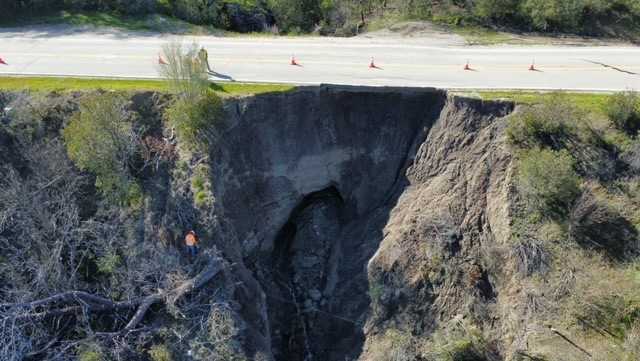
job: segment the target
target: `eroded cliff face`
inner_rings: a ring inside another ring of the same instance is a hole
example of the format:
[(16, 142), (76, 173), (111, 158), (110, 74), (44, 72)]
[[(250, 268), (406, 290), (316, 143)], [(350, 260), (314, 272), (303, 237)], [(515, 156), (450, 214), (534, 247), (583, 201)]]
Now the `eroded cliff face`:
[[(225, 104), (226, 120), (221, 127), (219, 143), (211, 152), (213, 190), (218, 217), (225, 221), (219, 232), (225, 236), (246, 277), (251, 279), (261, 297), (251, 299), (238, 294), (248, 331), (245, 342), (250, 357), (257, 352), (282, 360), (381, 360), (376, 344), (388, 329), (401, 330), (411, 335), (428, 337), (440, 324), (460, 315), (474, 318), (490, 334), (498, 328), (492, 307), (500, 295), (494, 272), (484, 261), (491, 244), (504, 242), (509, 234), (510, 157), (503, 143), (503, 117), (513, 110), (512, 104), (481, 101), (451, 97), (442, 91), (419, 89), (384, 89), (323, 86), (303, 89), (287, 94), (273, 94), (235, 100)], [(505, 351), (497, 343), (493, 350), (497, 358)]]
[[(454, 97), (441, 90), (325, 86), (303, 88), (290, 92), (224, 100), (224, 119), (216, 126), (216, 139), (207, 157), (198, 154), (189, 158), (179, 151), (156, 169), (140, 175), (146, 199), (140, 210), (109, 222), (132, 229), (121, 241), (157, 248), (158, 272), (196, 273), (199, 265), (180, 261), (181, 237), (185, 228), (195, 227), (203, 238), (203, 254), (219, 248), (230, 267), (194, 297), (185, 317), (172, 318), (161, 311), (145, 320), (172, 328), (179, 339), (166, 338), (178, 354), (198, 354), (193, 345), (214, 350), (198, 359), (228, 359), (227, 346), (251, 360), (305, 361), (360, 360), (416, 360), (426, 353), (418, 348), (453, 321), (476, 326), (488, 344), (485, 351), (466, 359), (481, 360), (508, 359), (520, 340), (510, 329), (524, 329), (510, 318), (509, 272), (502, 268), (508, 261), (494, 252), (511, 237), (511, 157), (504, 143), (504, 117), (514, 110), (512, 103), (490, 102)], [(131, 107), (158, 140), (171, 139), (171, 130), (163, 126), (162, 113), (169, 99), (157, 94), (138, 94), (132, 98)], [(19, 170), (22, 150), (10, 134), (0, 130), (0, 164)], [(202, 206), (195, 202), (193, 173), (206, 164), (213, 201)], [(118, 211), (104, 205), (93, 191), (82, 197), (87, 219)], [(232, 321), (213, 344), (208, 326), (212, 314)], [(64, 99), (64, 117), (73, 113), (76, 99)], [(64, 146), (56, 141), (56, 152), (64, 159)], [(80, 176), (70, 167), (71, 179)]]

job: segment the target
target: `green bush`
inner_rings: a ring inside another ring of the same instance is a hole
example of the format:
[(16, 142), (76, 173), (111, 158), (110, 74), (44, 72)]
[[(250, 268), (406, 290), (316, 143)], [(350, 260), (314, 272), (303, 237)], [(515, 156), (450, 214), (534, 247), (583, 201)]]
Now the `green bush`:
[(92, 344), (81, 346), (78, 352), (78, 361), (104, 361), (104, 356), (98, 345)]
[(222, 116), (222, 99), (214, 93), (209, 91), (194, 100), (188, 99), (177, 99), (173, 105), (166, 111), (165, 116), (167, 120), (176, 130), (182, 145), (187, 149), (193, 151), (206, 149), (210, 144), (214, 136), (214, 127), (218, 123)]
[(457, 340), (451, 343), (445, 351), (447, 355), (447, 359), (453, 361), (477, 361), (485, 359), (481, 353), (477, 351), (471, 339), (462, 339), (461, 340)]
[(215, 24), (218, 20), (219, 13), (222, 2), (218, 1), (200, 0), (171, 0), (170, 3), (173, 14), (177, 17), (195, 24)]
[(228, 16), (226, 3), (238, 4), (248, 12), (275, 18), (277, 27), (287, 33), (300, 33), (316, 31), (320, 26), (324, 33), (353, 34), (376, 18), (403, 19), (422, 19), (455, 25), (481, 24), (547, 32), (569, 32), (590, 35), (605, 35), (618, 34), (622, 37), (637, 37), (640, 32), (640, 3), (636, 0), (445, 0), (438, 1), (416, 0), (16, 0), (11, 1), (0, 1), (0, 20), (13, 20), (21, 16), (34, 16), (57, 10), (105, 11), (123, 14), (144, 14), (156, 12), (165, 12), (192, 23), (227, 28), (231, 25)]
[(162, 48), (162, 57), (166, 60), (166, 64), (160, 67), (159, 71), (161, 76), (168, 81), (170, 89), (180, 98), (193, 102), (206, 93), (209, 87), (208, 78), (206, 72), (206, 65), (198, 54), (200, 50), (200, 46), (195, 43), (185, 47), (180, 42), (171, 42), (166, 44)]
[(640, 94), (631, 91), (617, 93), (611, 96), (606, 106), (606, 113), (616, 128), (628, 133), (628, 134), (635, 135), (640, 128)]
[(510, 144), (523, 148), (546, 147), (550, 147), (557, 150), (563, 148), (568, 138), (577, 136), (578, 128), (576, 124), (578, 120), (584, 117), (579, 110), (572, 105), (561, 96), (551, 98), (538, 106), (532, 106), (525, 109), (520, 113), (509, 118), (506, 132), (507, 138)]
[(481, 330), (476, 326), (466, 321), (458, 319), (454, 319), (433, 334), (433, 339), (426, 344), (427, 355), (427, 360), (450, 361), (483, 361), (488, 360), (489, 351), (487, 343)]
[(130, 168), (138, 151), (139, 143), (139, 137), (134, 130), (131, 119), (132, 115), (126, 108), (126, 101), (121, 96), (110, 94), (101, 94), (89, 97), (81, 102), (79, 111), (73, 115), (69, 123), (63, 131), (63, 136), (69, 157), (79, 169), (93, 173), (96, 177), (96, 187), (107, 199), (116, 203), (131, 206), (136, 206), (140, 204), (142, 196), (140, 188), (130, 173)]
[(292, 33), (308, 32), (313, 31), (315, 26), (319, 24), (322, 18), (321, 0), (268, 0), (268, 7), (273, 10), (279, 28), (285, 32)]
[(620, 295), (612, 294), (593, 299), (585, 300), (577, 305), (573, 316), (579, 324), (595, 327), (600, 330), (606, 330), (607, 333), (621, 341), (625, 338), (627, 332), (633, 328), (640, 320), (640, 300), (634, 299), (627, 299)]
[(121, 257), (117, 254), (112, 252), (109, 252), (103, 256), (98, 258), (96, 263), (99, 271), (100, 272), (107, 275), (110, 275), (116, 272), (117, 269), (122, 266), (122, 261)]
[(525, 0), (521, 5), (522, 13), (528, 18), (535, 29), (544, 31), (551, 30), (564, 30), (571, 31), (578, 30), (584, 5), (584, 0)]
[(564, 216), (581, 192), (581, 180), (574, 170), (574, 159), (565, 151), (556, 151), (541, 149), (532, 149), (521, 153), (518, 172), (518, 180), (519, 190), (529, 204), (543, 215), (554, 216)]
[(381, 281), (375, 281), (371, 280), (369, 286), (369, 292), (368, 290), (369, 297), (372, 303), (376, 304), (380, 301), (384, 293), (384, 286)]
[(163, 344), (158, 344), (160, 345), (156, 345), (152, 346), (148, 352), (150, 357), (153, 361), (173, 361), (173, 359), (172, 354), (170, 350), (167, 346)]
[(496, 21), (502, 21), (514, 16), (518, 8), (518, 0), (478, 0), (475, 4), (474, 13), (480, 18), (491, 22)]
[(191, 189), (194, 195), (194, 202), (197, 208), (201, 208), (207, 206), (213, 202), (213, 196), (211, 192), (211, 188), (210, 184), (208, 180), (209, 174), (209, 167), (201, 163), (195, 170), (192, 176), (191, 181)]
[(187, 149), (193, 151), (208, 146), (213, 136), (214, 127), (222, 115), (222, 99), (210, 90), (205, 70), (206, 66), (198, 55), (200, 47), (195, 43), (185, 49), (180, 43), (168, 43), (163, 48), (163, 53), (169, 65), (161, 67), (161, 74), (169, 83), (171, 88), (177, 95), (175, 102), (165, 113), (165, 118), (171, 126), (175, 128), (182, 145)]

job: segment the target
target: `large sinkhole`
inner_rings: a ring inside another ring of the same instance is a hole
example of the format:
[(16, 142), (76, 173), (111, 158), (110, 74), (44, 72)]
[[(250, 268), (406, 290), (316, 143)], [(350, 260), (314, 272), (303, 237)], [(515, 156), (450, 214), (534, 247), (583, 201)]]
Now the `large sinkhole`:
[(332, 359), (331, 355), (349, 353), (335, 346), (346, 338), (361, 338), (360, 329), (355, 323), (341, 316), (336, 307), (340, 302), (334, 298), (334, 292), (339, 281), (339, 264), (342, 252), (341, 237), (348, 217), (344, 201), (335, 185), (325, 189), (309, 194), (295, 207), (286, 223), (281, 229), (276, 238), (272, 255), (272, 279), (273, 289), (267, 289), (272, 340), (272, 348), (276, 360), (299, 361), (324, 360)]

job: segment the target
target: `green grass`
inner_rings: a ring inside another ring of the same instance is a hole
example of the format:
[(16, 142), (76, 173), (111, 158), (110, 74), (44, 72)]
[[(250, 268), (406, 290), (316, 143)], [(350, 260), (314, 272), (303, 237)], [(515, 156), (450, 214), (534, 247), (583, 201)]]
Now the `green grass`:
[(540, 92), (518, 91), (482, 91), (474, 94), (479, 95), (482, 99), (489, 100), (506, 99), (522, 104), (535, 104), (540, 103), (547, 99), (559, 96), (562, 96), (579, 108), (591, 113), (604, 115), (604, 108), (610, 94), (586, 93), (554, 92)]
[(120, 91), (143, 90), (164, 91), (168, 91), (168, 87), (165, 81), (147, 80), (129, 80), (107, 79), (59, 77), (0, 77), (0, 89), (12, 91), (18, 90), (49, 91), (71, 91), (94, 90), (98, 89)]
[(293, 90), (296, 86), (284, 84), (268, 84), (246, 83), (213, 83), (211, 88), (220, 93), (228, 95), (246, 95), (279, 92), (287, 92)]
[[(159, 80), (133, 80), (82, 78), (76, 78), (66, 77), (62, 78), (54, 77), (0, 77), (0, 90), (11, 91), (21, 90), (44, 91), (48, 92), (55, 91), (72, 91), (95, 90), (100, 89), (104, 90), (123, 91), (158, 91), (165, 92), (169, 90), (166, 82)], [(285, 92), (293, 90), (296, 86), (281, 84), (228, 83), (212, 83), (211, 88), (222, 95), (248, 95), (275, 92)]]

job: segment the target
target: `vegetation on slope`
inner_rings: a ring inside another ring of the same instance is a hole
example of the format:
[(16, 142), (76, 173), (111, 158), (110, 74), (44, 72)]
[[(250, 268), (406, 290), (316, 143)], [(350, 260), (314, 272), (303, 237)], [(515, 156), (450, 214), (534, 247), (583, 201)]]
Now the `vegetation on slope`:
[[(211, 109), (218, 117), (221, 104), (218, 94), (192, 72), (180, 80), (166, 85), (174, 94), (111, 91), (59, 92), (17, 91), (0, 93), (0, 203), (0, 333), (0, 359), (10, 361), (30, 359), (49, 360), (71, 359), (88, 361), (125, 359), (167, 361), (188, 353), (193, 360), (246, 360), (239, 353), (237, 316), (229, 301), (237, 280), (227, 284), (221, 276), (229, 266), (209, 241), (213, 238), (203, 229), (213, 229), (207, 153), (188, 144), (207, 141), (217, 119), (209, 119)], [(195, 229), (202, 238), (202, 249), (197, 257), (183, 255), (181, 239), (186, 229)], [(192, 87), (187, 81), (196, 81), (189, 98), (198, 101), (175, 117), (167, 115), (177, 102), (188, 103), (184, 89)]]
[[(504, 241), (484, 239), (481, 264), (467, 269), (464, 262), (456, 262), (445, 246), (462, 238), (451, 216), (439, 217), (420, 227), (420, 237), (429, 241), (418, 243), (411, 234), (402, 239), (419, 244), (417, 253), (410, 245), (397, 246), (408, 259), (414, 271), (387, 271), (370, 278), (371, 311), (386, 329), (375, 334), (367, 347), (368, 357), (378, 360), (407, 360), (450, 361), (463, 360), (492, 361), (496, 360), (525, 361), (637, 360), (640, 356), (640, 300), (639, 281), (640, 181), (639, 142), (635, 120), (640, 111), (637, 93), (626, 92), (610, 95), (548, 93), (542, 94), (520, 93), (510, 96), (525, 100), (507, 120), (504, 137), (513, 164), (510, 195), (501, 205), (509, 206), (510, 232)], [(485, 269), (488, 286), (497, 297), (465, 314), (454, 307), (470, 303), (472, 298), (459, 290), (471, 288), (481, 277)], [(395, 290), (407, 291), (407, 281), (396, 283), (397, 274), (416, 283), (419, 291), (402, 300), (409, 305), (418, 298), (419, 306), (430, 305), (414, 316), (412, 306), (385, 312), (384, 306)], [(444, 313), (450, 307), (458, 311), (435, 323), (432, 334), (424, 332), (432, 325), (428, 315)], [(453, 132), (452, 138), (468, 141), (469, 137)], [(429, 210), (421, 210), (420, 216), (429, 217)], [(395, 261), (393, 268), (400, 268), (403, 261)], [(449, 279), (443, 277), (448, 271), (455, 275)], [(592, 105), (586, 101), (590, 98), (599, 100)], [(438, 292), (438, 287), (443, 287), (447, 293)], [(493, 192), (493, 200), (501, 198)]]
[[(474, 25), (551, 33), (568, 33), (597, 36), (607, 36), (637, 39), (640, 29), (640, 4), (634, 0), (477, 0), (470, 1), (452, 0), (437, 1), (431, 0), (225, 0), (212, 1), (192, 0), (137, 0), (133, 1), (61, 0), (56, 1), (30, 0), (21, 0), (16, 2), (5, 2), (0, 8), (0, 13), (8, 20), (13, 20), (17, 16), (34, 16), (57, 10), (72, 11), (64, 15), (72, 22), (122, 25), (129, 28), (159, 30), (158, 22), (134, 20), (149, 14), (161, 14), (195, 24), (242, 32), (310, 33), (352, 35), (363, 31), (374, 22), (383, 22), (407, 20), (428, 20), (451, 25)], [(163, 20), (164, 28), (172, 28), (171, 20)], [(111, 18), (105, 12), (120, 15)], [(126, 20), (113, 20), (123, 16)]]
[(127, 104), (125, 99), (120, 96), (112, 94), (100, 94), (83, 100), (78, 111), (72, 118), (63, 131), (63, 136), (69, 157), (79, 169), (93, 173), (96, 177), (96, 187), (107, 199), (122, 205), (139, 207), (141, 200), (141, 190), (131, 173), (141, 144), (141, 130), (133, 127), (133, 114), (126, 109)]
[[(638, 148), (639, 142), (635, 120), (640, 113), (639, 102), (636, 94), (620, 93), (609, 98), (599, 113), (586, 113), (558, 94), (527, 107), (509, 119), (507, 136), (516, 156), (517, 172), (516, 182), (519, 198), (516, 209), (513, 239), (515, 251), (522, 263), (519, 287), (524, 287), (531, 298), (513, 302), (515, 307), (536, 307), (539, 311), (529, 313), (531, 327), (548, 327), (559, 337), (551, 338), (538, 336), (539, 332), (532, 332), (528, 340), (529, 349), (522, 351), (525, 359), (533, 357), (542, 360), (582, 360), (590, 353), (604, 360), (636, 360), (640, 355), (640, 329), (638, 279), (638, 234), (640, 227)], [(610, 118), (603, 118), (602, 113), (610, 114)]]

